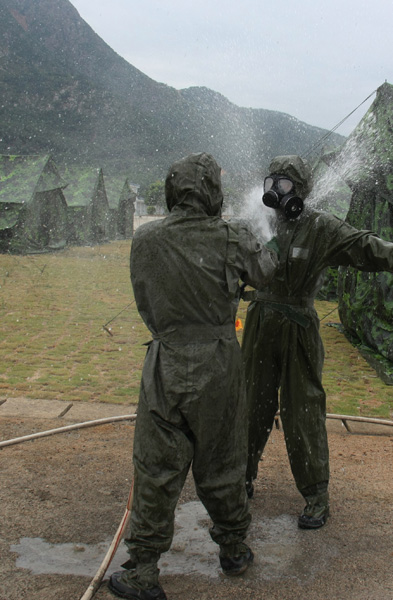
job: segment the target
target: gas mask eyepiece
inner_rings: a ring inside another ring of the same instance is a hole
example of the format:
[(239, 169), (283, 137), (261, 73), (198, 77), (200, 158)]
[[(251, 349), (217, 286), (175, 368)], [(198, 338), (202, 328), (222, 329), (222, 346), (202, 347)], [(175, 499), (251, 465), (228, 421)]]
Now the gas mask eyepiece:
[(303, 210), (303, 200), (295, 194), (295, 186), (291, 179), (283, 176), (270, 175), (264, 179), (264, 193), (262, 197), (263, 203), (268, 207), (281, 210), (287, 220), (291, 220), (297, 218)]

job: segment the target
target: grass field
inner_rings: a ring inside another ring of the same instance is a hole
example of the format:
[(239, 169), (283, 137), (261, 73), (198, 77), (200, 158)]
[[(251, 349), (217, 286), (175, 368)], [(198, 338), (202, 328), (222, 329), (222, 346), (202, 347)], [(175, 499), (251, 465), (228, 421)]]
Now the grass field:
[[(0, 362), (0, 398), (19, 397), (73, 401), (94, 401), (120, 403), (137, 403), (141, 371), (146, 348), (143, 344), (151, 338), (140, 318), (133, 301), (129, 275), (129, 259), (130, 241), (122, 241), (95, 247), (71, 247), (61, 253), (24, 256), (0, 255)], [(324, 373), (324, 381), (328, 402), (328, 412), (388, 418), (393, 417), (393, 388), (384, 384), (359, 353), (336, 328), (326, 326), (330, 322), (340, 322), (334, 303), (316, 302), (326, 354)], [(247, 304), (240, 303), (239, 317), (244, 320)]]

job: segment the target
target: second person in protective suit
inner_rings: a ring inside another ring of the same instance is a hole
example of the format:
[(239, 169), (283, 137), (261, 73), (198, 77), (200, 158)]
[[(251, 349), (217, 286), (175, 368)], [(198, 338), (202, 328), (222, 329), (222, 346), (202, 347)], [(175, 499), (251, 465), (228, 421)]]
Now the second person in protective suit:
[(299, 527), (309, 529), (324, 526), (329, 512), (329, 461), (326, 425), (326, 400), (322, 382), (324, 351), (319, 331), (319, 321), (314, 305), (314, 300), (322, 284), (325, 267), (352, 266), (364, 271), (393, 271), (393, 244), (384, 241), (372, 232), (358, 230), (333, 215), (316, 211), (307, 206), (307, 197), (311, 190), (311, 171), (307, 163), (298, 156), (277, 156), (272, 162), (265, 183), (263, 202), (272, 209), (279, 253), (279, 266), (274, 277), (266, 287), (244, 294), (244, 300), (250, 300), (243, 334), (242, 347), (248, 400), (249, 420), (248, 458), (246, 486), (249, 497), (253, 496), (253, 481), (257, 476), (259, 462), (273, 425), (275, 413), (279, 407), (291, 469), (298, 489), (305, 499), (306, 505), (298, 521)]
[(144, 362), (133, 450), (134, 474), (134, 496), (129, 535), (125, 541), (130, 555), (126, 570), (111, 575), (109, 587), (118, 597), (163, 600), (166, 596), (158, 581), (158, 561), (161, 554), (170, 548), (174, 530), (174, 511), (188, 472), (192, 468), (197, 493), (212, 519), (211, 537), (220, 547), (219, 560), (225, 575), (237, 575), (243, 572), (253, 559), (252, 551), (244, 542), (250, 522), (250, 517), (244, 484), (247, 454), (247, 426), (246, 399), (240, 347), (235, 333), (235, 318), (240, 294), (239, 279), (261, 290), (273, 275), (277, 264), (276, 254), (268, 250), (243, 226), (230, 225), (221, 219), (222, 196), (220, 168), (210, 154), (192, 154), (171, 166), (166, 179), (165, 191), (169, 217), (138, 227), (133, 239), (131, 254), (131, 278), (137, 307), (152, 336)]

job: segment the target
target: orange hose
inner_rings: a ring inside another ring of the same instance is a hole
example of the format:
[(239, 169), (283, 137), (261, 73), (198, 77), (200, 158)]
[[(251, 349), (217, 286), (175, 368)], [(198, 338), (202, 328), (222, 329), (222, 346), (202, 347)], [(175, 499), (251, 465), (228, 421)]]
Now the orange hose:
[(126, 509), (119, 526), (106, 555), (97, 572), (84, 594), (80, 600), (90, 600), (94, 595), (98, 589), (105, 574), (116, 552), (130, 517), (132, 505), (134, 484), (132, 483), (127, 503)]

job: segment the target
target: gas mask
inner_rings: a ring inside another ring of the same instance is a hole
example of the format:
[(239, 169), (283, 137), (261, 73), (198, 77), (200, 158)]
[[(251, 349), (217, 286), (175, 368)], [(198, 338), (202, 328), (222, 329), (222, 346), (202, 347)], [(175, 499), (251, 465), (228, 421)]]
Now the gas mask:
[(292, 180), (287, 177), (279, 175), (270, 175), (264, 179), (264, 193), (262, 197), (263, 203), (270, 208), (279, 209), (283, 214), (287, 220), (292, 220), (297, 218), (303, 210), (303, 200), (295, 194), (295, 186)]

